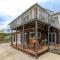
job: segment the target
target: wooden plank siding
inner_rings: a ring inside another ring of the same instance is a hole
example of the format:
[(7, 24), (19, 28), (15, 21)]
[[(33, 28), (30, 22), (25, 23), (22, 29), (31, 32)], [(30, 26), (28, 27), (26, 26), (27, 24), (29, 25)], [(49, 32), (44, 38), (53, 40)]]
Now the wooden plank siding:
[[(37, 57), (38, 56), (38, 51), (42, 51), (44, 52), (46, 51), (41, 50), (42, 44), (44, 47), (44, 43), (43, 43), (46, 39), (46, 43), (45, 43), (48, 47), (46, 50), (50, 49), (49, 48), (49, 46), (50, 42), (49, 44), (50, 40), (50, 33), (53, 33), (53, 38), (54, 42), (51, 42), (55, 44), (59, 42), (58, 32), (59, 33), (60, 32), (60, 28), (59, 25), (60, 27), (59, 23), (60, 24), (58, 20), (58, 17), (57, 19), (55, 15), (50, 15), (47, 11), (47, 10), (43, 8), (39, 5), (37, 4), (35, 4), (27, 10), (13, 21), (10, 23), (10, 26), (11, 30), (15, 30), (16, 31), (11, 33), (13, 38), (11, 39), (13, 40), (12, 43), (15, 43), (16, 47), (16, 48), (20, 48), (21, 46), (22, 50), (26, 51), (23, 49), (28, 49), (31, 50), (28, 52), (28, 50), (27, 51), (28, 53), (32, 53), (30, 52), (32, 50), (35, 50), (32, 52), (33, 55), (34, 53), (33, 52), (35, 51), (35, 56)], [(40, 55), (41, 53), (42, 52), (39, 53)], [(30, 34), (33, 33), (32, 35)], [(32, 43), (33, 41), (33, 45)]]
[[(32, 20), (36, 20), (34, 19), (44, 22), (48, 23), (46, 22), (48, 22), (47, 18), (48, 20), (48, 14), (44, 9), (40, 8), (38, 4), (35, 4), (31, 9), (27, 9), (29, 10), (27, 11), (23, 14), (10, 23), (10, 28), (13, 29), (20, 26), (21, 25), (26, 23)], [(46, 14), (47, 17), (45, 17)], [(40, 18), (40, 16), (41, 16), (41, 17)], [(44, 19), (45, 19), (45, 20), (44, 21)]]
[(35, 8), (37, 7), (34, 7), (28, 11), (24, 14), (12, 22), (10, 24), (11, 29), (15, 28), (21, 25), (22, 24), (23, 24), (35, 18), (36, 18), (36, 12)]
[(59, 24), (60, 26), (59, 20), (58, 22), (58, 17), (56, 20), (55, 17), (57, 17), (56, 14), (54, 14), (50, 15), (47, 10), (43, 8), (39, 5), (37, 4), (35, 4), (27, 10), (18, 17), (13, 21), (10, 23), (10, 28), (13, 29), (17, 27), (22, 26), (26, 23), (32, 21), (37, 20), (45, 23), (57, 28), (60, 29)]

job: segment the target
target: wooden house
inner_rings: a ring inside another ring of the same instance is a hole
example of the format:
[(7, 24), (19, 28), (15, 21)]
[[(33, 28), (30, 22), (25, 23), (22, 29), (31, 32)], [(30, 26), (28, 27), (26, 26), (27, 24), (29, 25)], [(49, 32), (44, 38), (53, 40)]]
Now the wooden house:
[(54, 15), (54, 12), (41, 7), (40, 5), (36, 3), (23, 13), (10, 23), (11, 33), (12, 38), (11, 43), (12, 46), (26, 52), (33, 55), (37, 57), (38, 55), (43, 53), (49, 49), (49, 44), (52, 44), (59, 43), (59, 39), (58, 34), (59, 36), (58, 32), (59, 34), (60, 28), (58, 18), (56, 15), (55, 13)]

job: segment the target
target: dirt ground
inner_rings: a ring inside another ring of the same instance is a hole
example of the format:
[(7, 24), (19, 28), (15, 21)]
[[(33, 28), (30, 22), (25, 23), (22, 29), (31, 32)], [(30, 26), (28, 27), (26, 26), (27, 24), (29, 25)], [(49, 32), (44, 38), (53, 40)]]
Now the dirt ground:
[(60, 55), (49, 52), (46, 53), (42, 55), (37, 59), (36, 59), (33, 57), (27, 54), (22, 52), (15, 49), (10, 46), (10, 43), (2, 43), (4, 44), (0, 44), (0, 60), (60, 60)]

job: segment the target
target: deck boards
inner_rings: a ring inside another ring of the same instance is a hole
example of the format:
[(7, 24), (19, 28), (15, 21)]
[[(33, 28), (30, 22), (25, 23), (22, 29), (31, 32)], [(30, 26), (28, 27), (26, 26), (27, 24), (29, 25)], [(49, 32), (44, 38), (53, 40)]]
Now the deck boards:
[[(35, 49), (24, 48), (19, 45), (18, 44), (16, 48), (16, 45), (13, 45), (11, 46), (17, 49), (27, 53), (31, 55), (36, 56), (36, 52)], [(47, 51), (48, 51), (48, 46), (43, 46), (42, 48), (38, 49), (37, 54), (38, 55), (42, 54)]]

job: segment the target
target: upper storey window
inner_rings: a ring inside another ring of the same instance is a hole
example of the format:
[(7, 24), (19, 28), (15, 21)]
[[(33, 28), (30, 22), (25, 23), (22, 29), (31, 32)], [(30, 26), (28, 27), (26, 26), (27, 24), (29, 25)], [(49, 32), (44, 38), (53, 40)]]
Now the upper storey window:
[(21, 25), (21, 17), (19, 20), (19, 21)]
[(34, 18), (36, 18), (36, 13), (37, 15), (36, 11), (36, 7), (34, 7)]
[(43, 19), (43, 11), (41, 11), (39, 15), (40, 20), (42, 17)]
[(58, 20), (58, 16), (51, 16), (50, 19), (51, 17), (51, 22), (54, 23), (56, 23)]
[(57, 20), (58, 18), (58, 16), (56, 16), (53, 18)]
[(43, 16), (44, 18), (48, 18), (48, 14), (46, 13), (44, 13)]
[(37, 10), (38, 14), (39, 15), (37, 15), (39, 19), (42, 19), (42, 21), (45, 17), (47, 21), (48, 17), (48, 13), (44, 11), (39, 7), (38, 8), (38, 12)]
[(21, 23), (21, 18), (18, 18), (17, 21), (17, 25), (20, 25)]
[(30, 10), (30, 18), (29, 19), (33, 18), (32, 17), (32, 10)]
[(27, 15), (23, 18), (24, 22), (27, 22), (29, 19), (29, 15)]
[(58, 16), (55, 16), (54, 19), (56, 23), (58, 20)]

